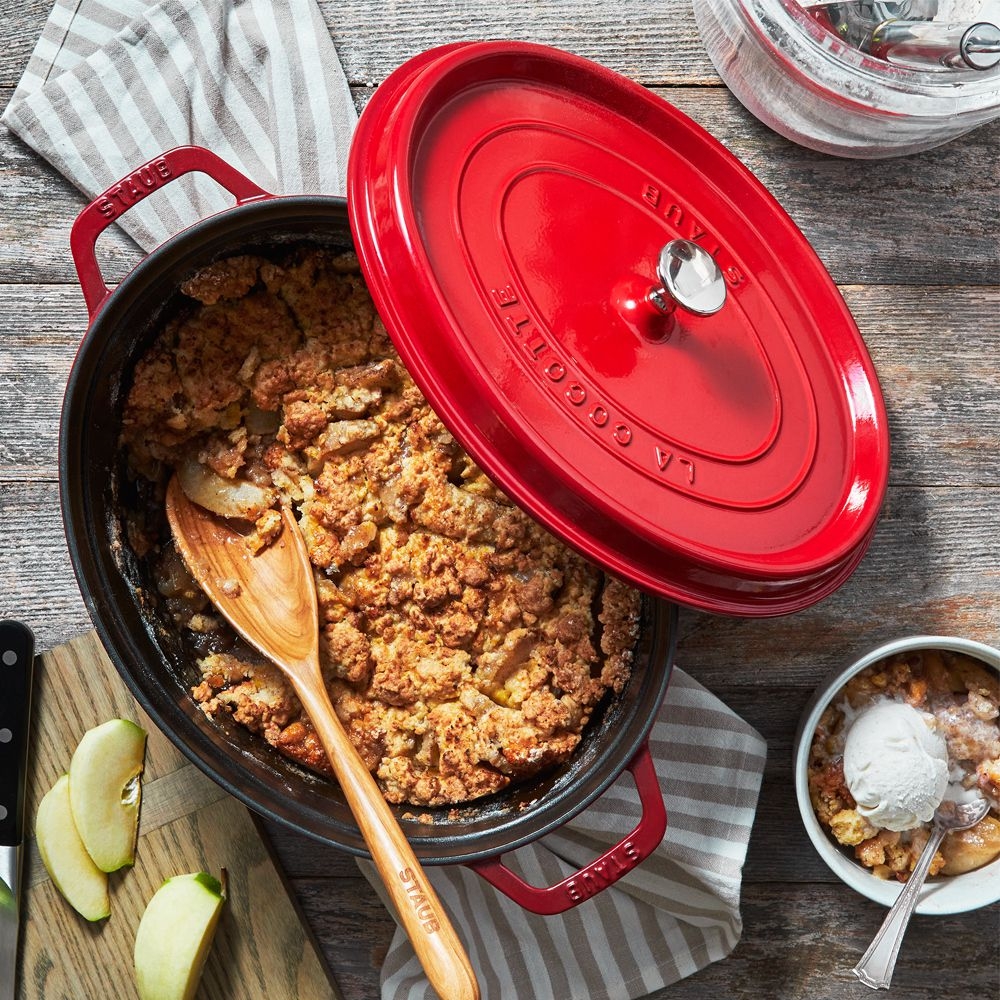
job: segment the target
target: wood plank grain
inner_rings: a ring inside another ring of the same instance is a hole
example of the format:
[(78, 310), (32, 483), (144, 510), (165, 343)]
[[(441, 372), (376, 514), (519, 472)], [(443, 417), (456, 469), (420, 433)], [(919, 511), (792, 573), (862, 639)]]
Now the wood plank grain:
[[(3, 186), (3, 211), (0, 215), (0, 272), (5, 283), (27, 281), (77, 283), (69, 247), (69, 233), (75, 218), (89, 200), (43, 159), (4, 127), (0, 125), (0, 175)], [(106, 280), (114, 285), (141, 259), (141, 253), (133, 241), (117, 226), (112, 226), (97, 241), (97, 256)], [(10, 89), (0, 92), (0, 105), (6, 106), (11, 93)]]
[(336, 905), (330, 906), (331, 878), (294, 879), (291, 883), (309, 921), (323, 945), (326, 960), (336, 971), (338, 984), (346, 1000), (373, 1000), (379, 996), (379, 973), (396, 924), (355, 865), (354, 874), (335, 879)]
[[(700, 41), (689, 0), (663, 0), (653, 8), (634, 0), (610, 3), (605, 0), (578, 0), (572, 3), (524, 3), (517, 0), (472, 0), (459, 4), (446, 0), (409, 0), (405, 3), (386, 3), (381, 0), (320, 0), (319, 6), (333, 38), (347, 77), (353, 84), (372, 85), (382, 80), (391, 70), (411, 56), (439, 44), (488, 38), (525, 38), (563, 48), (597, 60), (646, 83), (698, 82), (718, 79)], [(49, 0), (26, 0), (13, 21), (0, 56), (0, 85), (11, 86), (19, 79), (50, 9)]]
[(320, 0), (320, 6), (351, 84), (376, 84), (400, 63), (422, 51), (441, 44), (482, 39), (526, 39), (559, 47), (598, 61), (645, 84), (714, 82), (718, 79), (701, 42), (689, 0), (665, 0), (653, 7), (631, 0), (613, 4), (602, 0), (579, 0), (573, 3), (520, 3), (515, 0), (473, 0), (458, 4), (444, 0), (410, 0), (405, 4), (389, 4), (373, 0)]
[[(802, 709), (821, 676), (884, 639), (915, 631), (957, 632), (996, 643), (1000, 638), (1000, 474), (998, 468), (1000, 389), (994, 385), (989, 338), (1000, 303), (1000, 256), (994, 219), (981, 208), (1000, 201), (999, 121), (929, 154), (868, 164), (821, 156), (784, 140), (759, 123), (721, 86), (697, 36), (690, 0), (669, 0), (657, 6), (587, 0), (542, 4), (439, 0), (319, 0), (360, 107), (397, 64), (436, 43), (485, 37), (523, 37), (575, 51), (645, 83), (715, 135), (755, 172), (804, 232), (844, 290), (885, 384), (893, 446), (892, 486), (882, 524), (858, 573), (833, 597), (801, 615), (770, 621), (730, 620), (683, 610), (678, 661), (766, 736), (770, 752), (744, 876), (744, 937), (732, 957), (660, 993), (654, 1000), (769, 996), (855, 1000), (865, 992), (848, 973), (881, 919), (882, 910), (835, 882), (805, 838), (790, 791), (792, 737)], [(15, 614), (33, 625), (44, 648), (90, 627), (69, 564), (59, 518), (55, 471), (56, 426), (66, 372), (86, 322), (68, 251), (69, 226), (86, 199), (18, 140), (0, 128), (0, 311), (6, 326), (0, 341), (0, 615)], [(347, 855), (271, 825), (267, 828), (348, 1000), (371, 1000), (394, 925)], [(996, 994), (998, 907), (946, 919), (917, 917), (907, 936), (893, 991), (918, 1000), (938, 996), (946, 977), (955, 998)], [(52, 0), (27, 0), (8, 11), (0, 60), (0, 107), (6, 104), (45, 20)], [(187, 789), (211, 799), (214, 787), (199, 775), (152, 775), (145, 819), (153, 833), (160, 794), (168, 812)], [(125, 275), (139, 255), (126, 236), (112, 230), (98, 244), (105, 275), (113, 283)], [(66, 974), (66, 959), (54, 955), (45, 970), (53, 996)]]
[[(757, 1000), (762, 996), (823, 998), (827, 1000), (854, 1000), (869, 995), (849, 971), (863, 953), (884, 916), (885, 910), (841, 886), (812, 885), (802, 892), (790, 892), (783, 886), (746, 886), (741, 903), (744, 926), (743, 937), (730, 957), (665, 990), (652, 995), (649, 1000), (709, 1000), (724, 996), (733, 1000)], [(994, 906), (973, 913), (936, 917), (916, 916), (908, 929), (893, 981), (893, 993), (908, 1000), (937, 1000), (954, 972), (961, 978), (952, 995), (971, 998), (991, 995), (997, 984), (996, 972), (1000, 942), (996, 929), (1000, 907)]]
[(739, 620), (682, 610), (678, 662), (711, 690), (757, 685), (762, 691), (774, 684), (794, 684), (805, 688), (887, 640), (914, 634), (961, 635), (996, 645), (1000, 636), (1000, 574), (996, 550), (1000, 516), (1000, 490), (996, 489), (890, 489), (883, 516), (869, 550), (856, 572), (836, 593), (811, 608), (791, 616), (765, 620)]
[(0, 522), (4, 526), (0, 546), (0, 616), (20, 619), (34, 631), (39, 649), (48, 649), (81, 635), (90, 628), (90, 622), (74, 577), (62, 526), (57, 487), (49, 482), (28, 484), (0, 483)]
[[(0, 87), (13, 87), (23, 72), (39, 37), (52, 5), (50, 0), (17, 0), (14, 4), (8, 1), (4, 6), (8, 8), (4, 12), (4, 44), (0, 49)], [(0, 104), (6, 106), (6, 100), (1, 100)], [(16, 6), (16, 16), (11, 16), (14, 12)]]
[[(67, 767), (82, 732), (111, 718), (129, 718), (148, 731), (139, 836), (135, 867), (111, 875), (112, 916), (104, 923), (90, 925), (72, 911), (49, 880), (32, 837), (28, 843), (26, 910), (23, 952), (22, 1000), (92, 1000), (97, 996), (134, 997), (131, 944), (146, 903), (167, 877), (189, 871), (229, 872), (229, 896), (198, 996), (221, 1000), (263, 995), (274, 1000), (335, 1000), (340, 995), (332, 985), (252, 819), (245, 808), (194, 767), (140, 711), (92, 632), (40, 656), (36, 669), (28, 816), (34, 816), (41, 797)], [(177, 794), (184, 786), (194, 794)]]
[[(881, 161), (877, 169), (862, 167), (859, 162), (829, 157), (795, 145), (767, 129), (722, 88), (676, 87), (656, 91), (729, 147), (769, 189), (801, 229), (837, 282), (851, 284), (924, 285), (1000, 285), (1000, 247), (989, 211), (969, 211), (968, 199), (958, 195), (969, 176), (977, 178), (976, 204), (984, 206), (1000, 202), (1000, 176), (995, 153), (1000, 136), (1000, 121), (984, 127), (957, 141), (919, 156)], [(75, 276), (68, 253), (68, 233), (74, 217), (87, 204), (83, 196), (10, 133), (0, 128), (0, 176), (5, 177), (5, 211), (0, 217), (0, 270), (6, 282), (75, 282)], [(99, 257), (108, 282), (120, 280), (140, 258), (136, 246), (114, 226), (99, 239)], [(357, 91), (357, 101), (362, 104), (367, 92)]]
[[(892, 480), (899, 485), (1000, 486), (1000, 452), (993, 444), (1000, 439), (1000, 390), (990, 367), (982, 363), (984, 342), (1000, 308), (1000, 287), (926, 288), (848, 286), (843, 291), (875, 363), (887, 402), (892, 440)], [(58, 419), (67, 376), (88, 322), (81, 294), (73, 285), (0, 285), (0, 313), (7, 318), (0, 361), (0, 389), (9, 411), (0, 439), (0, 481), (54, 479), (57, 474)]]
[[(800, 888), (763, 884), (744, 884), (741, 903), (744, 926), (741, 940), (728, 958), (650, 996), (646, 1000), (758, 1000), (761, 996), (855, 1000), (867, 994), (849, 970), (861, 956), (882, 920), (885, 910), (841, 885), (811, 884)], [(913, 919), (904, 942), (892, 987), (895, 994), (910, 1000), (940, 1000), (946, 976), (958, 976), (948, 996), (967, 998), (994, 996), (1000, 939), (996, 933), (1000, 907), (996, 905), (971, 913), (938, 917), (918, 916)], [(360, 1000), (378, 996), (379, 969), (395, 927), (386, 913), (373, 910), (366, 885), (344, 886), (341, 907), (334, 916), (323, 902), (328, 888), (325, 880), (301, 879), (294, 881), (296, 892), (324, 940), (337, 942), (335, 958), (346, 1000)]]
[[(746, 686), (790, 683), (808, 687), (826, 672), (885, 640), (909, 633), (958, 634), (996, 643), (1000, 624), (1000, 571), (995, 549), (1000, 523), (1000, 488), (967, 488), (957, 495), (955, 488), (893, 488), (870, 550), (855, 575), (833, 596), (797, 615), (765, 620), (729, 619), (683, 610), (678, 662), (713, 691), (735, 684)], [(0, 554), (0, 614), (21, 618), (35, 630), (44, 649), (85, 631), (88, 621), (71, 570), (59, 512), (57, 484), (49, 481), (0, 483), (0, 511), (5, 529)]]

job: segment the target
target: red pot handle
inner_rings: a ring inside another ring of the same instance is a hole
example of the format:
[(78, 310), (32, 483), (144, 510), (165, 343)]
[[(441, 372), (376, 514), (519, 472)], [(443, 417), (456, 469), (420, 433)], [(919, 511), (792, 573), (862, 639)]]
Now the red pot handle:
[(575, 907), (613, 884), (647, 858), (661, 843), (667, 824), (666, 811), (648, 744), (644, 742), (627, 766), (634, 779), (642, 808), (642, 814), (636, 827), (620, 841), (579, 871), (550, 887), (538, 887), (527, 883), (496, 858), (470, 863), (469, 867), (514, 901), (531, 912), (543, 915), (554, 915)]
[(238, 204), (274, 197), (207, 148), (187, 145), (171, 149), (140, 167), (98, 196), (79, 214), (72, 227), (70, 241), (71, 251), (89, 314), (92, 319), (111, 292), (101, 273), (96, 257), (96, 241), (100, 234), (137, 202), (184, 174), (199, 171), (206, 174), (235, 196)]

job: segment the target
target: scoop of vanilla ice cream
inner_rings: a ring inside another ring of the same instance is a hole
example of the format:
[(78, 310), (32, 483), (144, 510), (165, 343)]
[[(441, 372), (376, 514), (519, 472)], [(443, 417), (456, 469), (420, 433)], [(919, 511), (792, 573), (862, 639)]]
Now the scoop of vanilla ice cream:
[(847, 732), (844, 753), (844, 773), (847, 785), (857, 804), (857, 811), (874, 825), (892, 831), (908, 830), (930, 820), (944, 796), (949, 779), (946, 739), (931, 715), (919, 711), (906, 703), (892, 701), (886, 698), (872, 704), (859, 713)]

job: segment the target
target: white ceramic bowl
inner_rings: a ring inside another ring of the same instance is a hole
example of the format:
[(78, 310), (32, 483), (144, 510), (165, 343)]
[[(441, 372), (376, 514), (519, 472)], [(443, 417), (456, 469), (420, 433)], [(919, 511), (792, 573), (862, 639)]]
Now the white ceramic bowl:
[[(890, 642), (875, 649), (832, 677), (819, 688), (804, 713), (796, 738), (794, 752), (795, 789), (800, 813), (807, 832), (818, 853), (835, 874), (848, 885), (869, 898), (889, 907), (903, 889), (902, 882), (880, 880), (834, 843), (816, 818), (810, 799), (808, 785), (808, 761), (810, 747), (817, 723), (829, 703), (848, 680), (865, 668), (891, 654), (920, 649), (941, 649), (959, 652), (975, 658), (1000, 672), (1000, 650), (978, 642), (952, 637), (917, 635)], [(915, 912), (923, 914), (947, 914), (973, 910), (1000, 900), (1000, 858), (981, 868), (961, 875), (929, 878), (921, 892)]]

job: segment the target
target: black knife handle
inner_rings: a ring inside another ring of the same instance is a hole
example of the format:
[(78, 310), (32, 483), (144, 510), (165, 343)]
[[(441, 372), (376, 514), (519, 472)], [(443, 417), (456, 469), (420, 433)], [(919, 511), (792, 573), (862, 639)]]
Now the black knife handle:
[(34, 662), (34, 638), (30, 629), (15, 620), (0, 621), (0, 846), (16, 846), (22, 842), (24, 825), (26, 774), (32, 682)]

